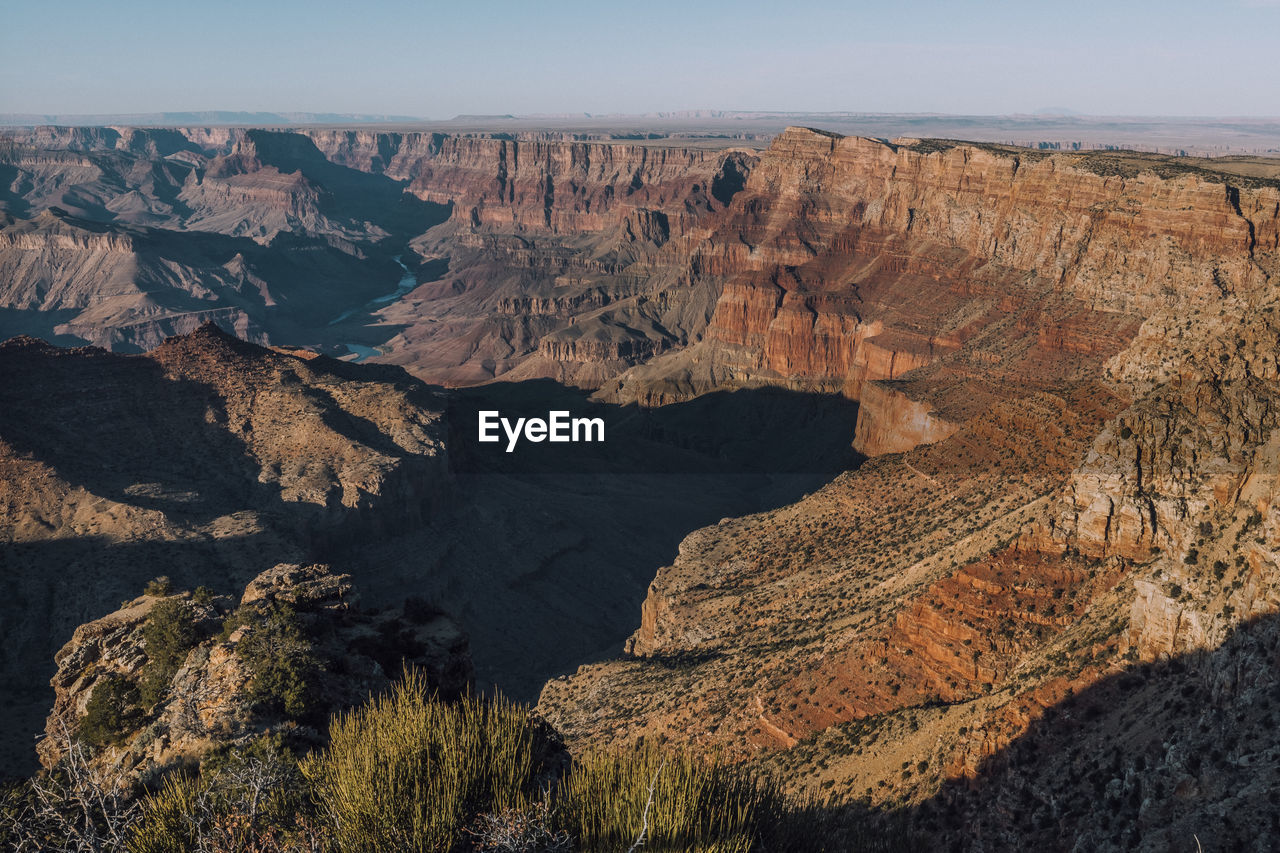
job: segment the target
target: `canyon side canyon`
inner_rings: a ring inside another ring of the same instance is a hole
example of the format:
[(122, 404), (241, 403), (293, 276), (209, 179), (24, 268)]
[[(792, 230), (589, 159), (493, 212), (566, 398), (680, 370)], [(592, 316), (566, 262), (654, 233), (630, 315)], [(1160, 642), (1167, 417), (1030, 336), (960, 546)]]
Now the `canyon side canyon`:
[[(345, 630), (394, 623), (453, 691), (470, 677), (535, 704), (569, 747), (659, 740), (753, 764), (797, 789), (905, 815), (933, 849), (1181, 849), (1192, 836), (1230, 850), (1280, 832), (1280, 677), (1280, 159), (1171, 157), (1123, 151), (1061, 152), (935, 139), (876, 140), (793, 126), (760, 146), (713, 138), (586, 139), (548, 132), (458, 134), (325, 129), (43, 127), (0, 131), (0, 341), (0, 554), (10, 592), (0, 604), (0, 667), (6, 710), (21, 725), (2, 742), (5, 765), (29, 772), (49, 708), (82, 713), (93, 678), (138, 665), (124, 645), (158, 596), (136, 597), (159, 574), (235, 601), (280, 574), (314, 579), (319, 613), (350, 580), (378, 610), (340, 617)], [(463, 405), (543, 405), (548, 399), (607, 413), (613, 445), (577, 469), (512, 470), (483, 463), (449, 425)], [(175, 723), (151, 750), (125, 750), (135, 764), (197, 750), (201, 740)], [(180, 676), (205, 690), (225, 649), (213, 643)], [(366, 654), (351, 692), (393, 674)], [(407, 593), (431, 602), (430, 619), (408, 620)]]

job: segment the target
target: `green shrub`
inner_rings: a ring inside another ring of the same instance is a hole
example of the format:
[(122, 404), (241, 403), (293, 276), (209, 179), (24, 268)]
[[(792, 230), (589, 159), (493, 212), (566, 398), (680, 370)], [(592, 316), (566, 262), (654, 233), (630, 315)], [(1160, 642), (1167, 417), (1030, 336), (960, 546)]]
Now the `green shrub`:
[(240, 606), (233, 610), (224, 618), (221, 630), (217, 637), (219, 641), (224, 642), (240, 627), (250, 624), (256, 615), (253, 607)]
[(557, 780), (565, 753), (554, 734), (523, 707), (501, 699), (492, 702), (471, 698), (445, 704), (430, 694), (423, 676), (411, 672), (387, 694), (331, 720), (329, 746), (297, 763), (280, 738), (269, 736), (204, 761), (200, 778), (170, 777), (161, 790), (145, 799), (127, 848), (134, 853), (176, 853), (194, 850), (250, 851), (317, 850), (350, 853), (486, 850), (621, 851), (632, 849), (708, 853), (864, 851), (892, 853), (920, 849), (904, 829), (862, 810), (836, 807), (834, 800), (785, 798), (776, 785), (736, 766), (647, 745), (620, 751), (590, 751)]
[(167, 778), (162, 788), (154, 794), (145, 798), (142, 803), (142, 817), (132, 832), (128, 846), (129, 853), (182, 853), (197, 849), (202, 828), (201, 822), (197, 817), (199, 803), (208, 788), (195, 779), (178, 774)]
[(86, 705), (86, 711), (78, 730), (79, 739), (90, 746), (99, 747), (119, 742), (131, 727), (137, 712), (138, 691), (127, 678), (116, 674), (106, 674), (98, 680)]
[(445, 704), (430, 696), (423, 676), (411, 672), (387, 694), (332, 719), (329, 747), (303, 761), (302, 771), (312, 784), (314, 797), (329, 818), (334, 841), (343, 853), (375, 853), (386, 850), (449, 851), (462, 841), (465, 830), (479, 815), (529, 809), (538, 792), (538, 777), (543, 771), (541, 756), (547, 752), (547, 735), (525, 709), (501, 699), (491, 703), (472, 698)]
[(320, 666), (308, 638), (296, 613), (289, 605), (276, 603), (266, 614), (248, 620), (249, 628), (237, 644), (235, 651), (249, 671), (248, 695), (255, 707), (261, 710), (284, 713), (295, 718), (305, 717), (314, 711), (317, 674)]
[(291, 757), (251, 748), (226, 754), (215, 771), (205, 767), (200, 777), (171, 775), (159, 791), (143, 800), (140, 819), (133, 828), (127, 845), (131, 853), (187, 853), (191, 851), (223, 851), (240, 853), (322, 849), (304, 781)]
[(144, 589), (144, 594), (151, 596), (166, 596), (171, 594), (173, 589), (171, 581), (168, 576), (160, 576), (153, 579), (147, 583)]
[(174, 675), (185, 660), (188, 653), (199, 641), (190, 605), (179, 599), (167, 599), (155, 604), (143, 629), (143, 635), (148, 661), (141, 680), (141, 697), (146, 706), (153, 707), (166, 693)]
[(784, 800), (774, 785), (760, 781), (737, 768), (715, 761), (703, 761), (683, 752), (669, 752), (646, 744), (626, 751), (589, 753), (574, 766), (561, 788), (556, 811), (559, 824), (578, 840), (579, 848), (585, 851), (624, 851), (642, 837), (644, 851), (702, 851), (706, 853), (744, 853), (752, 848), (764, 827), (778, 824), (784, 810)]
[(217, 775), (232, 770), (238, 765), (248, 762), (255, 762), (272, 765), (297, 767), (298, 755), (292, 747), (288, 734), (291, 730), (286, 726), (284, 730), (268, 731), (245, 743), (223, 744), (216, 746), (202, 757), (199, 766), (202, 775)]
[(526, 709), (500, 699), (492, 703), (470, 698), (447, 704), (430, 697), (421, 676), (410, 674), (387, 695), (333, 719), (330, 747), (303, 760), (303, 770), (327, 819), (337, 848), (345, 853), (371, 853), (382, 850), (449, 851), (465, 841), (469, 827), (525, 823), (530, 815), (548, 815), (536, 827), (549, 838), (573, 837), (581, 851), (624, 851), (644, 835), (644, 850), (746, 853), (766, 834), (777, 837), (788, 805), (775, 786), (728, 765), (647, 746), (621, 752), (591, 752), (562, 781), (549, 808), (545, 785), (548, 736)]

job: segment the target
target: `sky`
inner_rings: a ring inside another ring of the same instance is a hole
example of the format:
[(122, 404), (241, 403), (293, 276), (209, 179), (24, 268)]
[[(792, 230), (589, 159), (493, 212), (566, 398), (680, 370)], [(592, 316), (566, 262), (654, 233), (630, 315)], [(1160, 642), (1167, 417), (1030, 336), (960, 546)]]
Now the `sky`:
[(646, 0), (642, 2), (466, 2), (235, 0), (200, 5), (183, 0), (40, 1), (0, 0), (0, 113), (85, 114), (220, 110), (374, 113), (445, 119), (458, 114), (639, 113), (693, 109), (1011, 114), (1063, 108), (1090, 115), (1280, 116), (1280, 0), (1058, 2), (949, 0), (945, 2), (744, 2)]

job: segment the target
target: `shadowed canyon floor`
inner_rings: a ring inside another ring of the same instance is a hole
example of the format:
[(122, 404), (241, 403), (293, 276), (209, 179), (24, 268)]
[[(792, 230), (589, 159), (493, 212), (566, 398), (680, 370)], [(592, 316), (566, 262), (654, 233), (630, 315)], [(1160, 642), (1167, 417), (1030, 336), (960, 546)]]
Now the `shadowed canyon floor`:
[[(787, 502), (858, 459), (848, 449), (852, 404), (765, 389), (643, 414), (606, 406), (609, 421), (629, 420), (611, 440), (624, 453), (599, 452), (591, 465), (538, 458), (512, 470), (503, 454), (482, 466), (467, 465), (465, 441), (446, 449), (451, 398), (389, 367), (368, 367), (278, 353), (235, 340), (210, 325), (166, 343), (146, 356), (120, 356), (93, 349), (59, 350), (32, 339), (15, 339), (0, 347), (5, 523), (3, 554), (13, 594), (3, 612), (7, 707), (27, 725), (6, 743), (13, 756), (29, 750), (32, 725), (46, 713), (52, 655), (78, 623), (100, 615), (159, 573), (186, 589), (205, 584), (221, 594), (244, 584), (257, 567), (304, 559), (331, 559), (355, 576), (367, 600), (398, 605), (408, 594), (422, 597), (465, 618), (480, 684), (531, 701), (548, 678), (621, 650), (652, 574), (690, 529), (724, 516)], [(498, 385), (469, 394), (479, 405), (511, 407), (514, 390), (528, 402), (528, 387)], [(710, 404), (723, 411), (754, 412), (756, 418), (709, 424), (680, 410)], [(785, 435), (803, 435), (811, 452), (781, 460), (769, 457)], [(581, 392), (544, 382), (533, 397), (540, 403), (586, 399)], [(725, 447), (757, 461), (749, 466)], [(815, 406), (830, 414), (814, 420)]]
[[(0, 278), (3, 329), (150, 353), (130, 356), (16, 339), (0, 349), (5, 546), (18, 592), (5, 618), (4, 665), (34, 716), (54, 650), (77, 623), (108, 611), (155, 573), (236, 590), (274, 563), (324, 558), (378, 602), (418, 593), (450, 610), (470, 635), (478, 680), (532, 699), (573, 746), (662, 739), (777, 770), (791, 785), (910, 814), (934, 844), (962, 849), (1164, 849), (1193, 835), (1245, 843), (1271, 832), (1262, 808), (1280, 781), (1273, 762), (1274, 618), (1280, 607), (1280, 423), (1280, 184), (1272, 163), (1113, 152), (1058, 152), (930, 139), (875, 140), (789, 127), (763, 148), (569, 140), (550, 134), (48, 128), (6, 136)], [(606, 419), (607, 445), (540, 446), (515, 456), (473, 440), (476, 411), (488, 407), (530, 417), (557, 407)], [(338, 363), (350, 343), (377, 351), (361, 365)], [(210, 319), (269, 350), (198, 325)], [(404, 271), (418, 284), (385, 304)]]

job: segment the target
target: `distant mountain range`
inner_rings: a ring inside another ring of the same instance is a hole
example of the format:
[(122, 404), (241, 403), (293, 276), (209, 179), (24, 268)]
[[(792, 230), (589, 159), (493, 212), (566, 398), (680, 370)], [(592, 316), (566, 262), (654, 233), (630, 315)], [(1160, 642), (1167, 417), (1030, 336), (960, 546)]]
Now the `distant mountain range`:
[(256, 126), (406, 122), (424, 121), (421, 117), (397, 115), (334, 113), (223, 111), (188, 111), (180, 112), (90, 114), (48, 114), (10, 113), (0, 114), (0, 126), (68, 125), (75, 126), (93, 126), (116, 125), (151, 126), (249, 125)]

